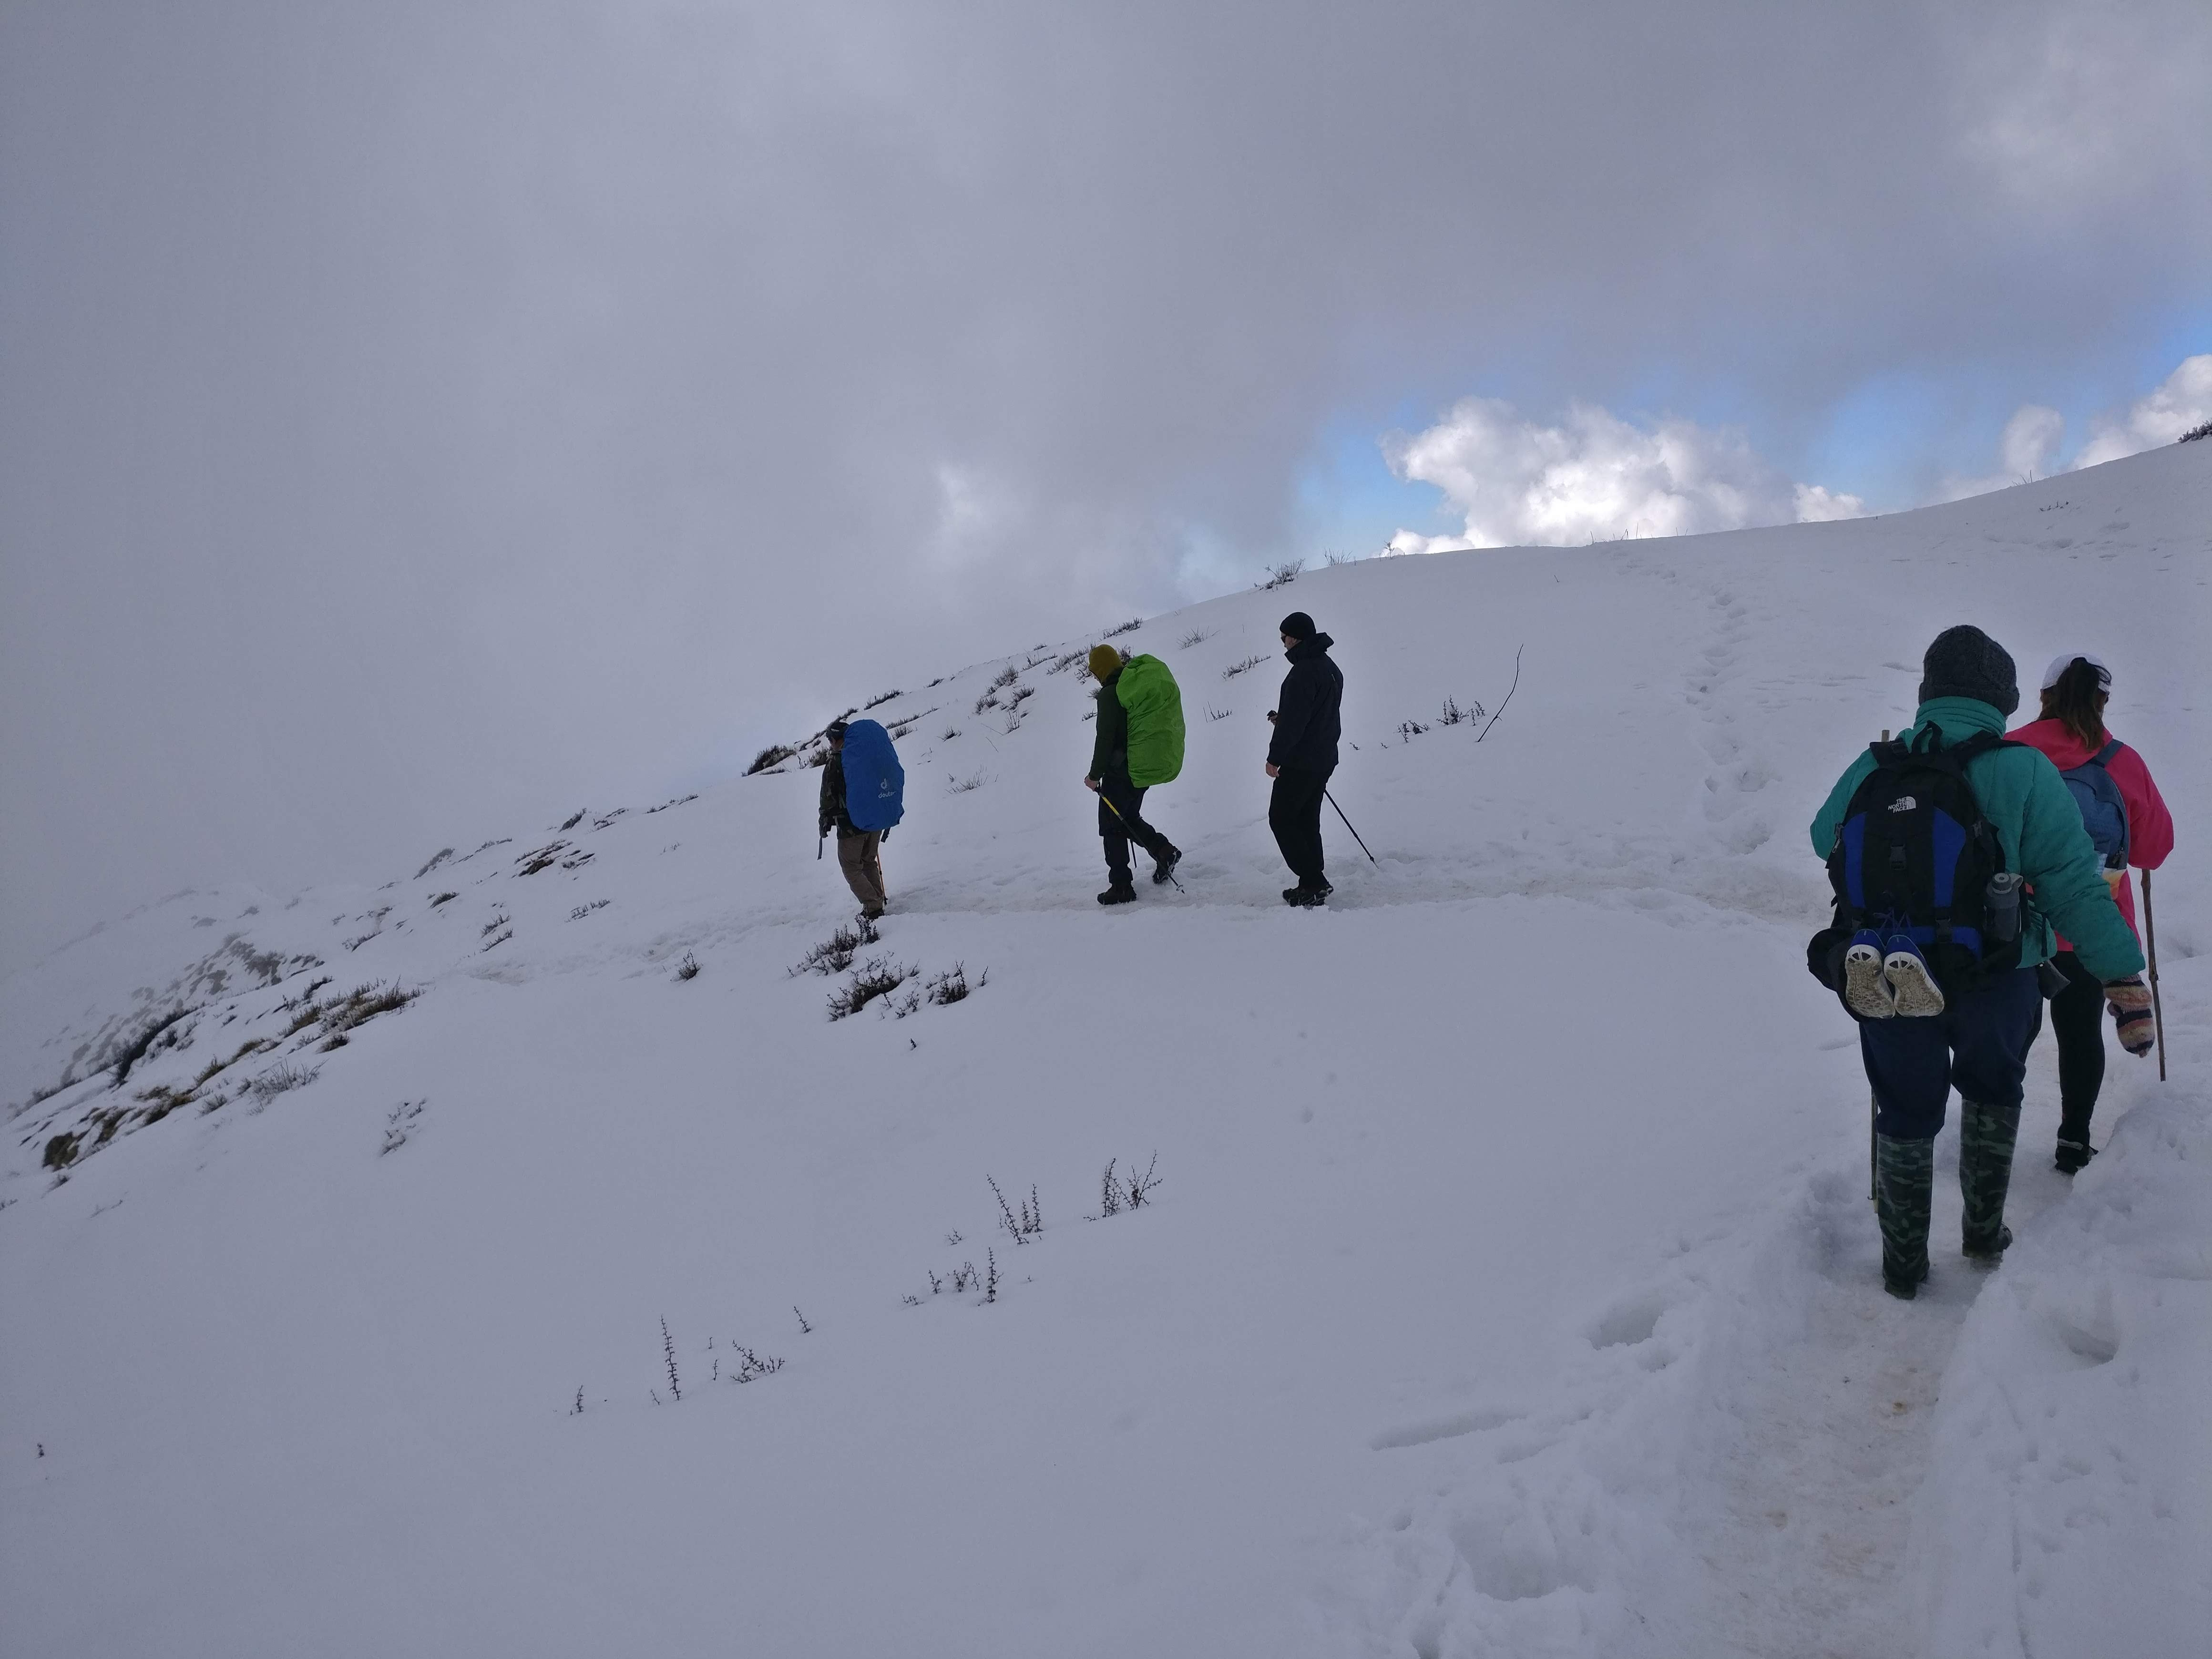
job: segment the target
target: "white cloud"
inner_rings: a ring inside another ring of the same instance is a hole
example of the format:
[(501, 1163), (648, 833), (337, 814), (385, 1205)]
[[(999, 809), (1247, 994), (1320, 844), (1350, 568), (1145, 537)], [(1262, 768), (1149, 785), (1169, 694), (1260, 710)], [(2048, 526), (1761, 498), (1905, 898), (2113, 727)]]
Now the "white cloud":
[(2037, 404), (2023, 404), (2008, 420), (1999, 441), (1999, 466), (1994, 473), (1979, 476), (1948, 475), (1936, 499), (1941, 501), (1955, 501), (2018, 484), (2053, 472), (2064, 428), (2064, 418), (2057, 410)]
[(2076, 467), (2094, 465), (2178, 441), (2183, 434), (2212, 419), (2212, 354), (2202, 354), (2185, 359), (2158, 389), (2136, 404), (2123, 418), (2097, 422), (2092, 437), (2073, 464)]
[(1936, 500), (1953, 501), (2058, 472), (2099, 465), (2178, 441), (2184, 433), (2212, 420), (2212, 353), (2186, 358), (2160, 386), (2119, 416), (2102, 416), (2093, 421), (2091, 438), (2069, 463), (2057, 462), (2065, 422), (2057, 410), (2025, 404), (2009, 419), (2000, 439), (1998, 471), (1984, 476), (1948, 476)]
[(1438, 423), (1416, 434), (1391, 434), (1382, 441), (1386, 460), (1400, 478), (1435, 485), (1464, 519), (1463, 534), (1433, 536), (1401, 529), (1389, 544), (1395, 552), (1432, 552), (1476, 547), (1578, 544), (1596, 540), (1678, 535), (1785, 522), (1854, 517), (1864, 511), (1858, 497), (1796, 483), (1751, 450), (1741, 434), (1671, 418), (1646, 429), (1594, 405), (1576, 404), (1561, 426), (1544, 426), (1522, 418), (1510, 404), (1470, 398), (1455, 405)]

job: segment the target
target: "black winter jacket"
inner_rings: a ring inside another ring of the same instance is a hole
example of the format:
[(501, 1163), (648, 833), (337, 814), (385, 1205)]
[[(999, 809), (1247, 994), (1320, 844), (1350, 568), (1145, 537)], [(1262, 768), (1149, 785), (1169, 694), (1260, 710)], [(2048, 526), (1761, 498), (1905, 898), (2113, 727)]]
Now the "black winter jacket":
[(847, 809), (846, 784), (840, 752), (832, 750), (823, 767), (818, 804), (818, 835), (827, 835), (833, 828), (842, 839), (860, 833), (851, 822)]
[(1297, 643), (1285, 653), (1291, 666), (1279, 694), (1277, 717), (1267, 756), (1269, 765), (1324, 772), (1336, 766), (1340, 728), (1340, 713), (1343, 681), (1340, 671), (1327, 654), (1334, 640), (1322, 632)]
[(1127, 752), (1127, 715), (1115, 690), (1121, 671), (1117, 670), (1102, 683), (1097, 694), (1096, 733), (1089, 776), (1101, 780), (1117, 775), (1126, 781), (1128, 767)]

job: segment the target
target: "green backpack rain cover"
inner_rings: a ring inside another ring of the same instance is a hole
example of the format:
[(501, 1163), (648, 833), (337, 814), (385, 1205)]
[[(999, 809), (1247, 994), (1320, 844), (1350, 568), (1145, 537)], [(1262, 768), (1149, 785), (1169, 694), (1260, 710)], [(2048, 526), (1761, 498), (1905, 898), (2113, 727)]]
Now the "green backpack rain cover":
[(1153, 656), (1142, 654), (1134, 657), (1121, 670), (1115, 689), (1127, 717), (1127, 759), (1131, 783), (1144, 789), (1174, 781), (1179, 775), (1184, 757), (1185, 729), (1178, 686), (1166, 664)]

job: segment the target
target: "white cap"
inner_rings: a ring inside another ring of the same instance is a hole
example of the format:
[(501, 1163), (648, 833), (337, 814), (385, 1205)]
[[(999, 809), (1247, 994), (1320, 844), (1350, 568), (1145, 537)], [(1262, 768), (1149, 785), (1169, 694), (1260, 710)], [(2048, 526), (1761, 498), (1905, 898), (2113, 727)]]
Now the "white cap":
[(2108, 666), (2096, 655), (2087, 653), (2068, 653), (2055, 658), (2047, 669), (2041, 683), (2041, 689), (2047, 690), (2056, 685), (2067, 669), (2076, 660), (2086, 661), (2097, 671), (2099, 690), (2110, 692), (2112, 678)]

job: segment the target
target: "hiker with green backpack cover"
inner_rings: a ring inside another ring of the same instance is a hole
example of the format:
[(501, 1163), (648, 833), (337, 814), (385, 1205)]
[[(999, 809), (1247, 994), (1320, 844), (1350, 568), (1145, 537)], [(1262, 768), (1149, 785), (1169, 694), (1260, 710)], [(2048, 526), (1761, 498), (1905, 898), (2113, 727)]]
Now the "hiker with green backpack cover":
[(1970, 1260), (1996, 1261), (2012, 1238), (2003, 1223), (2027, 1052), (2042, 1020), (2039, 969), (2054, 952), (2054, 923), (2114, 1002), (2141, 994), (2143, 957), (2114, 902), (2078, 805), (2056, 767), (2033, 747), (2005, 741), (2004, 720), (2020, 703), (2014, 662), (2000, 645), (1974, 627), (1942, 632), (1926, 652), (1915, 724), (1895, 742), (1875, 744), (1846, 769), (1811, 824), (1811, 839), (1835, 886), (1836, 921), (1809, 943), (1807, 964), (1859, 1023), (1862, 1057), (1875, 1099), (1876, 1200), (1885, 1289), (1909, 1300), (1927, 1276), (1935, 1146), (1954, 1085), (1960, 1095), (1961, 1250)]
[(1124, 659), (1121, 653), (1103, 642), (1089, 653), (1088, 669), (1099, 684), (1093, 753), (1084, 786), (1099, 794), (1098, 826), (1109, 877), (1109, 889), (1097, 896), (1100, 905), (1117, 905), (1135, 900), (1129, 848), (1133, 841), (1154, 860), (1153, 883), (1170, 882), (1182, 853), (1141, 816), (1146, 791), (1178, 777), (1183, 760), (1185, 735), (1179, 690), (1165, 664), (1147, 654)]

